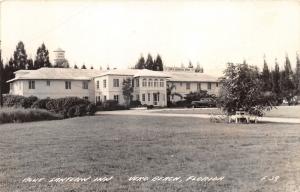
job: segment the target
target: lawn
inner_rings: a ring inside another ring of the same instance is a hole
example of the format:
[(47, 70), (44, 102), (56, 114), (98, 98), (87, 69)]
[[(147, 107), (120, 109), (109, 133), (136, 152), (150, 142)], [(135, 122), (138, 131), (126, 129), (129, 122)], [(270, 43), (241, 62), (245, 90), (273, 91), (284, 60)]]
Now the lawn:
[[(226, 124), (210, 123), (207, 119), (168, 117), (155, 117), (105, 115), (101, 116), (84, 117), (62, 120), (0, 125), (0, 192), (17, 191), (24, 192), (35, 191), (71, 192), (92, 191), (157, 191), (161, 192), (174, 191), (228, 191), (235, 192), (300, 191), (300, 130), (299, 125), (282, 124)], [(59, 183), (48, 181), (54, 177), (94, 177), (115, 176), (110, 182), (69, 182)], [(181, 177), (181, 181), (171, 182), (155, 181), (138, 182), (128, 181), (130, 176), (146, 176), (150, 178), (157, 176)], [(223, 181), (213, 182), (185, 181), (189, 176), (204, 177), (225, 177)], [(38, 183), (21, 183), (25, 177), (40, 178), (46, 179)], [(280, 176), (277, 182), (268, 180), (273, 176)], [(265, 176), (270, 176), (266, 179), (261, 180)]]
[[(300, 105), (296, 105), (298, 106), (279, 106), (269, 111), (266, 111), (266, 112), (264, 116), (268, 117), (272, 117), (291, 118), (300, 118)], [(222, 114), (222, 112), (220, 109), (214, 108), (200, 108), (178, 109), (172, 108), (174, 109), (164, 109), (158, 112), (161, 113), (166, 113), (185, 114)], [(159, 111), (155, 111), (153, 112), (157, 112)]]

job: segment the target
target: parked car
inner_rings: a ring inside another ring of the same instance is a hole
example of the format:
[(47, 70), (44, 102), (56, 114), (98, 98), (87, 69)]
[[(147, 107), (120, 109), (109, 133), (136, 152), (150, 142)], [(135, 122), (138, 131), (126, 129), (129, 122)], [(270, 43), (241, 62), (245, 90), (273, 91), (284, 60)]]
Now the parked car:
[(216, 107), (216, 100), (212, 98), (202, 98), (198, 101), (192, 101), (191, 103), (191, 107), (195, 108), (200, 107)]

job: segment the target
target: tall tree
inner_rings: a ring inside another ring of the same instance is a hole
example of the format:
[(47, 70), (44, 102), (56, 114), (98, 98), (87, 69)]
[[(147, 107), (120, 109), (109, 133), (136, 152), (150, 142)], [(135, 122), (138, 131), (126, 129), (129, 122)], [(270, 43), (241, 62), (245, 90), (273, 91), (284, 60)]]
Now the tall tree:
[(147, 59), (145, 63), (145, 68), (149, 70), (153, 70), (154, 66), (153, 58), (152, 58), (151, 54), (148, 54)]
[(15, 68), (15, 70), (24, 69), (26, 68), (27, 63), (28, 59), (27, 61), (27, 56), (24, 44), (21, 40), (17, 45), (13, 55), (13, 61)]
[(295, 78), (295, 85), (297, 90), (297, 94), (299, 94), (300, 92), (300, 60), (298, 52), (296, 58), (296, 63)]
[(26, 69), (29, 70), (33, 70), (34, 68), (34, 64), (32, 59), (30, 57), (27, 62), (27, 63)]
[(154, 65), (153, 70), (156, 71), (163, 71), (163, 63), (160, 55), (158, 54), (155, 60), (154, 61)]
[(122, 91), (126, 106), (130, 106), (129, 105), (132, 95), (133, 91), (132, 80), (129, 78), (127, 78), (123, 80), (123, 82)]
[(82, 69), (86, 69), (86, 67), (84, 63), (81, 68)]
[(271, 91), (272, 89), (271, 77), (270, 73), (265, 57), (264, 58), (264, 64), (261, 76), (261, 79), (263, 83), (263, 90), (267, 91)]
[(287, 55), (286, 54), (285, 62), (284, 71), (281, 72), (281, 89), (283, 96), (287, 101), (289, 105), (291, 105), (293, 101), (293, 99), (296, 94), (295, 85), (294, 86), (293, 75), (293, 70), (292, 72), (290, 61)]
[(4, 70), (2, 57), (1, 48), (1, 44), (0, 46), (0, 106), (2, 109), (3, 105), (3, 89), (4, 81), (3, 83), (4, 79), (3, 77), (4, 73)]
[(136, 65), (135, 64), (135, 69), (145, 69), (145, 60), (143, 56), (141, 54), (141, 56), (138, 61)]
[(46, 48), (45, 44), (43, 42), (42, 44), (37, 50), (35, 59), (34, 64), (34, 68), (37, 69), (41, 68), (42, 67), (52, 67), (52, 65), (49, 60), (49, 52)]
[(78, 67), (75, 63), (74, 68), (74, 69), (78, 69)]
[(282, 97), (280, 85), (280, 71), (279, 66), (276, 58), (275, 60), (275, 68), (272, 72), (272, 91), (275, 96), (277, 101), (277, 105), (282, 103)]
[(222, 79), (222, 85), (221, 92), (219, 100), (220, 107), (229, 114), (232, 114), (236, 111), (241, 109), (246, 111), (252, 114), (259, 115), (263, 115), (264, 110), (272, 109), (274, 103), (271, 96), (265, 95), (262, 89), (262, 83), (259, 77), (259, 72), (257, 67), (250, 66), (245, 62), (242, 64), (236, 64), (229, 63), (224, 73), (224, 77)]

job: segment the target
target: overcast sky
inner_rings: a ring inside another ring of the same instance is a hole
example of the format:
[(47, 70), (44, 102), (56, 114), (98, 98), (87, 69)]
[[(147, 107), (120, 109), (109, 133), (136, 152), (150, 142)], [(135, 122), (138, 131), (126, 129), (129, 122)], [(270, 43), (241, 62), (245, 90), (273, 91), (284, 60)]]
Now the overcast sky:
[(106, 67), (109, 63), (110, 67), (126, 68), (134, 65), (142, 53), (146, 57), (149, 52), (155, 56), (158, 52), (162, 57), (164, 64), (168, 66), (180, 66), (183, 62), (186, 66), (190, 59), (195, 66), (198, 61), (204, 67), (204, 71), (210, 74), (220, 75), (227, 62), (242, 62), (244, 58), (249, 63), (262, 67), (264, 53), (271, 68), (276, 56), (281, 65), (287, 52), (294, 68), (295, 64), (296, 51), (300, 52), (300, 1), (296, 0), (274, 1), (160, 1), (54, 1), (39, 1), (2, 1), (1, 6), (1, 36), (3, 56), (4, 60), (10, 58), (19, 40), (23, 41), (28, 55), (34, 57), (38, 47), (43, 41), (49, 50), (51, 59), (53, 59), (52, 51), (59, 47), (66, 51), (66, 56), (72, 66), (75, 63), (80, 66), (84, 63), (95, 68)]

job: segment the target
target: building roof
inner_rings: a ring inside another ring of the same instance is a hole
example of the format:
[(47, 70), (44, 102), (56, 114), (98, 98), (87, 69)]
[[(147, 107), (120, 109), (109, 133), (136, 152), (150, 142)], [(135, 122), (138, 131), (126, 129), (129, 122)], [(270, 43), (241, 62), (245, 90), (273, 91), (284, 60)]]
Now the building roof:
[(105, 72), (98, 76), (113, 75), (117, 75), (124, 76), (122, 75), (129, 76), (138, 77), (142, 76), (147, 77), (171, 77), (163, 72), (159, 71), (154, 71), (146, 69), (114, 69)]
[(45, 79), (54, 80), (90, 80), (95, 77), (110, 75), (130, 76), (135, 77), (161, 77), (168, 78), (169, 81), (197, 82), (218, 82), (218, 78), (202, 73), (173, 72), (169, 72), (153, 71), (145, 69), (139, 70), (141, 69), (116, 69), (107, 71), (103, 71), (95, 69), (82, 69), (60, 68), (42, 68), (35, 70), (20, 70), (15, 72), (16, 77), (6, 82), (11, 82), (17, 80), (23, 80), (21, 79), (27, 80), (36, 79), (41, 80)]
[(8, 81), (9, 82), (16, 81), (14, 80), (31, 79), (40, 79), (61, 80), (89, 80), (94, 77), (103, 73), (104, 72), (99, 70), (93, 69), (81, 69), (61, 68), (41, 68), (37, 70), (20, 70), (15, 72), (16, 76), (15, 78)]
[(141, 77), (139, 76), (144, 77), (169, 77), (171, 76), (163, 72), (159, 71), (154, 71), (146, 69), (141, 69), (143, 70), (138, 70), (136, 74), (135, 73), (134, 77)]
[(219, 81), (218, 78), (213, 76), (202, 73), (196, 73), (178, 72), (164, 72), (172, 77), (168, 79), (171, 81), (175, 81), (192, 82), (217, 82)]

